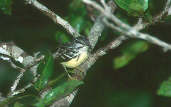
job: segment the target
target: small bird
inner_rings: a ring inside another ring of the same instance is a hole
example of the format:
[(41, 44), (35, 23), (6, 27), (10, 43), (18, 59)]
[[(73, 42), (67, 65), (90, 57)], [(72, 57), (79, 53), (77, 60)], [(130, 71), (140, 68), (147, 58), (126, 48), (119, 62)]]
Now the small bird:
[(72, 41), (58, 47), (57, 52), (57, 56), (56, 56), (57, 58), (64, 67), (64, 68), (67, 72), (66, 68), (75, 68), (82, 64), (88, 57), (90, 52), (91, 47), (90, 44), (90, 43), (87, 37), (85, 36), (81, 36), (74, 38), (71, 40)]

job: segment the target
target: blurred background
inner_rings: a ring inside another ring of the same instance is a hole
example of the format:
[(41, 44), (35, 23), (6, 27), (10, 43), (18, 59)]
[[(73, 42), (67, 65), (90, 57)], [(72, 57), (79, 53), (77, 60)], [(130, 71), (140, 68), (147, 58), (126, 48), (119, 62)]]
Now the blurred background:
[[(171, 98), (157, 95), (157, 91), (163, 81), (168, 80), (169, 76), (171, 76), (171, 52), (163, 52), (162, 48), (155, 45), (150, 44), (143, 41), (139, 41), (145, 43), (145, 49), (141, 47), (137, 47), (139, 50), (144, 49), (144, 51), (139, 53), (134, 56), (130, 56), (122, 57), (122, 60), (130, 60), (122, 67), (116, 67), (116, 60), (124, 54), (124, 49), (129, 49), (129, 45), (138, 41), (133, 39), (124, 42), (119, 48), (110, 51), (106, 56), (100, 58), (95, 64), (89, 71), (84, 81), (84, 85), (81, 86), (78, 93), (71, 106), (72, 107), (171, 107)], [(24, 3), (24, 0), (13, 0), (12, 9), (11, 15), (4, 14), (1, 10), (0, 13), (0, 42), (9, 42), (13, 41), (15, 44), (23, 49), (31, 55), (38, 51), (45, 50), (49, 50), (52, 52), (54, 52), (56, 48), (60, 43), (56, 36), (57, 32), (61, 30), (61, 28), (55, 24), (47, 17), (36, 9)], [(15, 79), (18, 72), (12, 68), (10, 66), (7, 62), (0, 60), (0, 91), (4, 97), (9, 90), (12, 83)], [(149, 27), (143, 31), (155, 36), (171, 44), (171, 34), (170, 30), (171, 26), (171, 22), (167, 19), (168, 20)], [(65, 17), (69, 15), (68, 7), (71, 2), (70, 0), (41, 0), (41, 2), (47, 6), (56, 13), (62, 17)], [(97, 45), (96, 50), (100, 47), (104, 46), (111, 40), (117, 37), (109, 28), (104, 30), (109, 33), (104, 33)], [(28, 79), (30, 74), (28, 73), (24, 78)], [(24, 81), (21, 85), (26, 83), (29, 81)], [(93, 20), (89, 22), (93, 24)], [(86, 20), (90, 20), (88, 17)]]

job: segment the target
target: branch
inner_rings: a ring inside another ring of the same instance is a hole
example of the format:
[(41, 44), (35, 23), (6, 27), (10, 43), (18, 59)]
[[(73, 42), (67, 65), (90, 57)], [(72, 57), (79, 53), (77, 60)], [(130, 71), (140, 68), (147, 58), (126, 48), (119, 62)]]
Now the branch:
[(104, 20), (105, 24), (109, 27), (120, 32), (125, 35), (132, 38), (136, 38), (148, 41), (148, 42), (152, 43), (161, 47), (163, 47), (164, 51), (171, 50), (171, 45), (159, 39), (148, 34), (142, 33), (139, 32), (132, 28), (127, 31), (122, 29), (121, 28), (116, 26), (113, 24), (112, 24), (106, 20)]
[(90, 42), (91, 48), (93, 49), (98, 41), (98, 39), (101, 35), (101, 32), (102, 34), (104, 27), (104, 23), (103, 25), (102, 20), (103, 16), (101, 15), (99, 16), (98, 16), (94, 24), (94, 25), (91, 29), (90, 33), (88, 37)]
[(74, 37), (77, 37), (81, 35), (69, 24), (69, 23), (58, 15), (54, 13), (54, 12), (48, 9), (47, 7), (40, 3), (36, 0), (25, 0), (26, 2), (27, 3), (35, 7), (50, 18), (51, 19), (55, 22), (54, 23), (61, 25), (66, 31)]
[(169, 15), (169, 11), (171, 8), (171, 0), (167, 0), (165, 4), (165, 6), (162, 12), (153, 18), (152, 23), (148, 23), (145, 25), (148, 26), (149, 24), (152, 25), (150, 24), (155, 24), (155, 23), (160, 21), (164, 16), (168, 16)]
[(106, 45), (105, 47), (101, 48), (94, 53), (93, 56), (96, 57), (97, 60), (98, 58), (107, 54), (107, 50), (108, 51), (112, 49), (115, 49), (116, 48), (122, 44), (124, 40), (127, 40), (127, 36), (126, 38), (123, 34), (123, 36), (120, 36)]
[[(158, 22), (167, 14), (170, 8), (171, 0), (167, 0), (167, 1), (163, 10), (161, 13), (154, 17), (153, 17), (152, 21), (153, 19), (152, 23), (143, 23), (141, 18), (139, 19), (137, 23), (133, 28), (134, 28), (138, 31), (139, 31), (147, 27), (148, 26), (149, 26)], [(118, 46), (122, 44), (123, 41), (128, 39), (126, 36), (122, 35), (121, 36), (112, 41), (104, 47), (97, 50), (94, 54), (95, 57), (97, 57), (96, 60), (100, 57), (106, 55), (109, 50), (117, 48)], [(105, 5), (104, 0), (101, 0), (101, 4), (102, 3), (104, 7), (106, 7), (106, 3)]]
[[(36, 74), (38, 63), (38, 62), (44, 58), (44, 56), (42, 56), (38, 58), (31, 56), (24, 52), (24, 50), (23, 50), (17, 46), (12, 42), (8, 42), (10, 43), (0, 43), (0, 59), (7, 61), (11, 64), (12, 67), (20, 71), (20, 72), (17, 77), (17, 79), (16, 79), (11, 87), (11, 93), (10, 91), (9, 96), (12, 96), (25, 91), (26, 89), (30, 87), (30, 84), (26, 86), (21, 89), (17, 90), (16, 89), (19, 83), (19, 82), (23, 76), (25, 71), (27, 71), (29, 69), (32, 73), (34, 77), (36, 77), (37, 74)], [(20, 67), (16, 65), (16, 62), (18, 62), (22, 65), (23, 65), (24, 68)], [(36, 81), (34, 80), (38, 78), (34, 78), (33, 82), (34, 81)]]
[(15, 61), (20, 63), (24, 65), (26, 68), (26, 66), (30, 66), (35, 62), (34, 57), (30, 56), (26, 53), (20, 48), (16, 46), (13, 42), (8, 42), (10, 43), (0, 43), (0, 59), (9, 61), (11, 58)]
[[(171, 50), (171, 45), (159, 39), (148, 34), (138, 32), (137, 30), (130, 26), (124, 23), (111, 13), (112, 12), (107, 9), (102, 7), (95, 2), (90, 0), (83, 0), (83, 2), (87, 4), (92, 6), (99, 11), (105, 16), (116, 24), (116, 25), (113, 24), (108, 21), (109, 20), (104, 19), (105, 24), (109, 27), (120, 32), (125, 35), (132, 38), (136, 38), (145, 40), (151, 43), (155, 44), (164, 48), (164, 50)], [(170, 0), (167, 2), (169, 2), (168, 4), (170, 5)], [(118, 26), (120, 27), (117, 27)]]
[(77, 90), (73, 92), (69, 95), (57, 101), (50, 106), (51, 107), (69, 107), (77, 93)]
[[(123, 42), (123, 41), (129, 39), (124, 35), (122, 35), (118, 37), (114, 40), (109, 43), (104, 47), (99, 49), (89, 57), (88, 61), (86, 61), (87, 66), (86, 64), (85, 67), (83, 66), (84, 69), (87, 68), (87, 71), (99, 58), (100, 57), (101, 57), (107, 54), (107, 50), (108, 51), (112, 49), (114, 49), (121, 45)], [(140, 18), (137, 23), (134, 27), (135, 29), (139, 30), (143, 29), (144, 26), (142, 24), (142, 19)]]
[[(129, 38), (124, 35), (122, 35), (118, 37), (114, 40), (109, 43), (104, 47), (97, 50), (93, 55), (96, 59), (97, 61), (98, 58), (103, 56), (106, 55), (109, 50), (114, 49), (120, 46), (123, 42), (124, 41), (128, 39)], [(132, 27), (139, 31), (140, 30), (142, 30), (143, 29), (145, 25), (142, 23), (142, 19), (140, 17), (136, 25), (133, 26), (135, 27)]]

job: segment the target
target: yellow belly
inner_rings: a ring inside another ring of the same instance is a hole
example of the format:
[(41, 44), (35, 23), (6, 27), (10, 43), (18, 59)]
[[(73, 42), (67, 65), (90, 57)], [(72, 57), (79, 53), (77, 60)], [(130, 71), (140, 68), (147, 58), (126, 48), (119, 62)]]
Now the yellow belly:
[(67, 62), (62, 62), (61, 64), (69, 68), (74, 68), (78, 66), (85, 61), (88, 57), (88, 53), (86, 52), (83, 53), (79, 56), (75, 58), (70, 60)]

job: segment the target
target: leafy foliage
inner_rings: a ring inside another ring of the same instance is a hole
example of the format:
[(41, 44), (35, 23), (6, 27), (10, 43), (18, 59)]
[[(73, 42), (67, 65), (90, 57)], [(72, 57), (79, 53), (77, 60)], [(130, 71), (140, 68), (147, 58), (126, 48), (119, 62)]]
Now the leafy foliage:
[(171, 97), (171, 79), (170, 77), (167, 81), (163, 81), (162, 84), (161, 84), (159, 89), (158, 90), (157, 94), (163, 96)]
[(122, 55), (115, 58), (114, 59), (114, 68), (117, 69), (121, 68), (127, 65), (131, 61), (139, 54), (145, 52), (148, 48), (148, 43), (144, 41), (136, 41), (134, 42), (129, 44), (123, 49), (122, 50)]
[(35, 105), (38, 107), (45, 107), (45, 105), (49, 105), (50, 104), (56, 100), (57, 100), (71, 93), (71, 91), (72, 93), (74, 89), (80, 85), (84, 83), (82, 81), (74, 80), (70, 80), (68, 81), (67, 81), (62, 84), (61, 84), (58, 86), (54, 88), (45, 94), (44, 98), (40, 99), (40, 101)]
[(134, 16), (139, 16), (144, 14), (144, 13), (148, 8), (148, 0), (115, 0), (116, 4), (121, 8), (125, 10), (130, 14)]
[(4, 12), (6, 14), (10, 15), (11, 14), (11, 10), (12, 0), (0, 0), (0, 10)]
[(53, 56), (49, 53), (48, 53), (45, 58), (45, 60), (41, 61), (41, 62), (38, 68), (38, 73), (40, 73), (40, 75), (39, 80), (37, 80), (34, 86), (38, 91), (39, 91), (46, 87), (48, 83), (48, 81), (52, 74), (54, 70), (53, 67), (54, 69), (54, 61)]
[(17, 101), (14, 105), (14, 107), (24, 107), (24, 105), (18, 102)]

